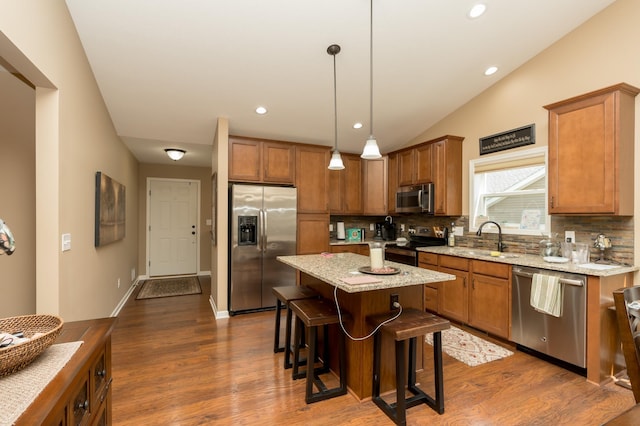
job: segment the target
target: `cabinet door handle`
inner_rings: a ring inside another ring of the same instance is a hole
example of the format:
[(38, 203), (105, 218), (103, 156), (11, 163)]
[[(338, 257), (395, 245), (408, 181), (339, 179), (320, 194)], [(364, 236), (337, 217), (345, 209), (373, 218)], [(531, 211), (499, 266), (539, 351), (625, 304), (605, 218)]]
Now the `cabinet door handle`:
[(467, 282), (466, 284), (467, 278), (465, 277), (463, 277), (463, 287), (466, 288), (467, 286)]
[(101, 370), (96, 371), (96, 376), (103, 378), (106, 376), (106, 370), (103, 369)]
[(79, 402), (77, 405), (77, 409), (85, 410), (86, 412), (87, 408), (88, 410), (89, 404), (88, 400), (83, 401), (85, 402)]
[(554, 198), (552, 195), (550, 198), (550, 207), (553, 208), (554, 206)]

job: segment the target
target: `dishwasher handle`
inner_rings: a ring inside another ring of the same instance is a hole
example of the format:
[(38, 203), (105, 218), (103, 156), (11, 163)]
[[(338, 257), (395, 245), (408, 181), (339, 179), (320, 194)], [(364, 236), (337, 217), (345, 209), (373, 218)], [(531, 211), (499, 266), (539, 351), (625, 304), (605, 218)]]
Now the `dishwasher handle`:
[[(584, 282), (583, 280), (579, 280), (564, 278), (560, 278), (559, 282), (563, 284), (571, 285), (575, 286), (582, 287), (584, 286)], [(513, 269), (513, 275), (518, 276), (526, 278), (531, 278), (533, 277), (533, 273), (524, 271), (519, 269)]]

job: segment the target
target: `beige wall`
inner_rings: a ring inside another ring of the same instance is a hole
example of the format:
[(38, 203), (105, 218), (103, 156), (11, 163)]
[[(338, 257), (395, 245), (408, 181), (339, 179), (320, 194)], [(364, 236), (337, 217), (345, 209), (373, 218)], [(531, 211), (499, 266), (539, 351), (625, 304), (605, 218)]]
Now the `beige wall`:
[(8, 73), (0, 72), (0, 193), (2, 197), (0, 204), (0, 216), (7, 224), (17, 240), (17, 250), (12, 256), (0, 255), (0, 270), (2, 274), (0, 281), (0, 295), (3, 302), (0, 306), (0, 317), (15, 316), (35, 312), (36, 302), (35, 264), (36, 260), (35, 251), (36, 238), (35, 217), (35, 97), (36, 91)]
[(200, 243), (199, 250), (200, 254), (199, 259), (200, 272), (207, 273), (211, 271), (211, 241), (210, 234), (211, 226), (206, 225), (206, 221), (212, 219), (211, 208), (211, 168), (189, 167), (174, 165), (140, 164), (138, 176), (138, 222), (139, 226), (138, 241), (138, 275), (143, 276), (147, 275), (147, 226), (147, 178), (159, 178), (196, 180), (200, 182), (200, 218), (199, 233)]
[[(16, 302), (21, 308), (19, 314), (30, 314), (35, 312), (58, 314), (66, 321), (107, 316), (111, 314), (130, 287), (130, 270), (137, 265), (137, 218), (137, 162), (116, 134), (63, 0), (45, 1), (28, 0), (19, 2), (3, 2), (0, 18), (0, 55), (37, 86), (35, 100), (36, 118), (30, 122), (35, 134), (35, 184), (13, 182), (16, 188), (35, 194), (35, 208), (26, 206), (20, 212), (31, 226), (36, 226), (35, 247), (27, 242), (32, 236), (18, 228), (16, 233), (17, 248), (34, 259), (28, 271), (20, 271), (21, 280), (34, 281), (36, 292), (21, 294)], [(98, 249), (94, 247), (94, 200), (96, 171), (102, 171), (126, 186), (126, 238)], [(60, 251), (60, 238), (63, 233), (72, 234), (71, 251)], [(7, 257), (2, 259), (4, 265), (18, 265), (19, 257), (14, 261)], [(33, 160), (23, 159), (25, 169), (33, 168)], [(5, 308), (0, 306), (0, 316), (4, 316)], [(119, 277), (123, 285), (117, 287)]]
[(228, 317), (228, 254), (227, 249), (228, 243), (228, 146), (229, 124), (227, 118), (218, 118), (212, 149), (212, 172), (216, 177), (216, 236), (216, 243), (212, 250), (211, 297), (210, 301), (217, 318)]
[[(637, 53), (640, 30), (637, 20), (640, 16), (640, 2), (636, 0), (619, 0), (583, 25), (444, 119), (411, 141), (409, 145), (428, 140), (447, 134), (464, 136), (463, 153), (463, 214), (468, 215), (468, 161), (479, 157), (478, 138), (535, 123), (536, 128), (536, 146), (547, 145), (548, 136), (547, 111), (542, 106), (622, 82), (640, 87), (640, 57)], [(640, 110), (640, 96), (636, 100), (636, 115)], [(636, 118), (636, 128), (640, 129), (640, 121)], [(636, 130), (637, 143), (640, 131)]]

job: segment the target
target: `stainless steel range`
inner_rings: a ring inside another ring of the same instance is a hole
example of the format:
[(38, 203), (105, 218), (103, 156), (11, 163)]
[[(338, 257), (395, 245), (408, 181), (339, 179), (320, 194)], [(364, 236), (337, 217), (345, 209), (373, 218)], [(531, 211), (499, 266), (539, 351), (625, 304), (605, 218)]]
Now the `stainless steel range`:
[(385, 250), (385, 260), (396, 262), (413, 266), (418, 266), (417, 248), (421, 247), (438, 246), (442, 246), (446, 245), (446, 239), (442, 238), (419, 235), (412, 235), (406, 245), (402, 246), (392, 243), (387, 243)]

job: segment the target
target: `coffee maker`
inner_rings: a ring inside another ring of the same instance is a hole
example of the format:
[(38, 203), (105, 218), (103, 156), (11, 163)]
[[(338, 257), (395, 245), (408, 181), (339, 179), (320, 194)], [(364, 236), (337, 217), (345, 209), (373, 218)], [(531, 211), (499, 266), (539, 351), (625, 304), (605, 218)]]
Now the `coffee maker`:
[(384, 222), (376, 222), (376, 231), (374, 239), (377, 240), (392, 241), (396, 240), (396, 233), (395, 224), (393, 224), (391, 216), (387, 216)]

